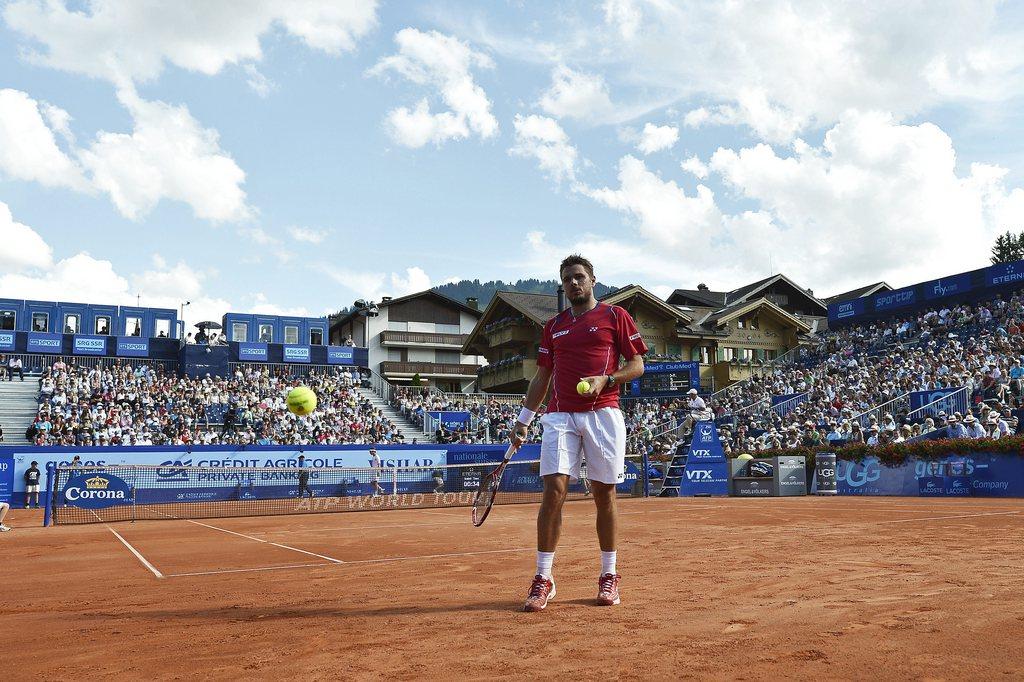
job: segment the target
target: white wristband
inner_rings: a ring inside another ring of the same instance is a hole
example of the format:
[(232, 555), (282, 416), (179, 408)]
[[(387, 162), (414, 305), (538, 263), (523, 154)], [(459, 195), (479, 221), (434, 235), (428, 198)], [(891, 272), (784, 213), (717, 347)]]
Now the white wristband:
[(528, 426), (531, 424), (537, 413), (528, 409), (527, 407), (523, 406), (521, 410), (517, 419), (518, 422)]

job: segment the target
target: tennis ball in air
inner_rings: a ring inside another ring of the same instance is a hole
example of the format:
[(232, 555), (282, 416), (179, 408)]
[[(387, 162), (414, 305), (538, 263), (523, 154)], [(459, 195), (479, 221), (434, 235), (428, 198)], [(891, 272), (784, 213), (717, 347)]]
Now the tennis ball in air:
[(735, 459), (742, 460), (752, 460), (754, 459), (752, 455), (751, 454), (743, 453), (745, 454), (741, 454)]
[(590, 391), (591, 387), (589, 382), (585, 380), (581, 380), (577, 385), (576, 389), (579, 394), (583, 395)]
[(317, 408), (317, 398), (315, 393), (307, 386), (299, 386), (292, 389), (287, 396), (286, 403), (289, 411), (299, 416), (311, 414)]

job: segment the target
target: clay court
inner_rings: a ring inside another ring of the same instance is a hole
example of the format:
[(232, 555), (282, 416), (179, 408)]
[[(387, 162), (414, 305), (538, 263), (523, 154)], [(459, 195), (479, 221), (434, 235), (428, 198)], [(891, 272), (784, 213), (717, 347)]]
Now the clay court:
[(499, 505), (483, 528), (472, 528), (468, 509), (437, 509), (40, 527), (37, 513), (13, 512), (14, 532), (3, 535), (4, 587), (0, 601), (1, 678), (12, 679), (115, 677), (133, 679), (276, 677), (399, 679), (483, 677), (498, 678), (986, 678), (1024, 675), (1024, 588), (1020, 559), (1024, 500), (841, 498), (624, 499), (620, 501), (622, 605), (608, 608), (592, 607), (598, 566), (590, 502), (566, 504), (564, 533), (554, 569), (559, 594), (543, 614), (519, 613), (533, 568), (535, 505)]

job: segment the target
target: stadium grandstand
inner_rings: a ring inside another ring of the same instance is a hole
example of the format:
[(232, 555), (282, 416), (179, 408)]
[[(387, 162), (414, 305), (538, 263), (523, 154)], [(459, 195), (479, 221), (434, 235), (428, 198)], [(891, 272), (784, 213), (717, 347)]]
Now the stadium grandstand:
[[(211, 445), (385, 443), (420, 441), (467, 444), (503, 442), (510, 434), (526, 380), (533, 374), (540, 326), (560, 309), (560, 296), (499, 292), (483, 312), (434, 294), (381, 302), (420, 319), (422, 325), (437, 317), (475, 322), (471, 331), (461, 336), (463, 357), (487, 358), (469, 392), (441, 391), (427, 380), (416, 386), (389, 380), (370, 364), (366, 348), (351, 345), (352, 313), (340, 320), (226, 313), (221, 322), (186, 334), (174, 310), (0, 299), (2, 378), (13, 379), (11, 363), (18, 362), (32, 389), (11, 383), (3, 388), (0, 418), (8, 442), (41, 445)], [(720, 426), (727, 449), (738, 452), (861, 442), (874, 445), (945, 434), (997, 437), (1015, 433), (1020, 406), (1023, 307), (1013, 264), (1002, 264), (894, 290), (882, 281), (823, 301), (781, 274), (726, 292), (677, 289), (665, 301), (639, 286), (624, 286), (603, 298), (630, 311), (650, 348), (645, 377), (624, 387), (623, 400), (631, 448), (648, 453), (671, 450), (684, 441), (683, 424), (692, 411), (689, 389), (696, 389)], [(282, 400), (288, 389), (304, 382), (315, 390), (325, 410), (304, 419), (288, 414)], [(331, 329), (340, 346), (324, 345)]]

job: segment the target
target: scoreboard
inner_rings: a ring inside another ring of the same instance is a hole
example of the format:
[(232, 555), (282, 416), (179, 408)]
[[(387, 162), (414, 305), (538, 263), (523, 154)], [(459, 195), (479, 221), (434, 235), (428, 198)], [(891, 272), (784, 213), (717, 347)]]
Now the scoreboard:
[(638, 379), (630, 382), (627, 393), (628, 397), (673, 397), (685, 395), (692, 387), (700, 391), (699, 362), (689, 362), (655, 363), (645, 365), (645, 373)]

